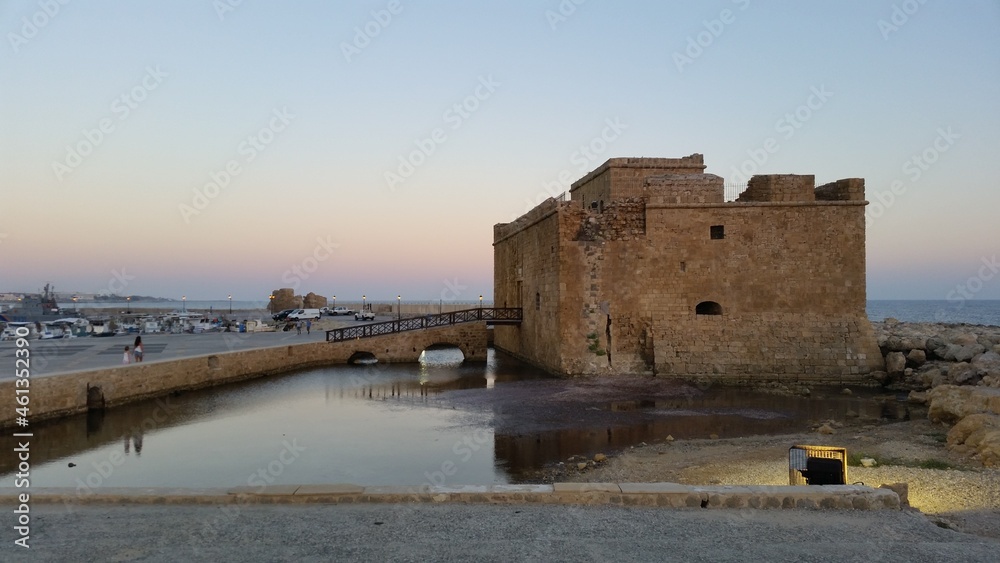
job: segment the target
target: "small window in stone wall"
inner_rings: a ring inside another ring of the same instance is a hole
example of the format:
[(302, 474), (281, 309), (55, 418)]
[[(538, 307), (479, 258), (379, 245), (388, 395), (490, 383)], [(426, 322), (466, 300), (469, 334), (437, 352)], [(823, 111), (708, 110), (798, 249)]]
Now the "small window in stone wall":
[(725, 239), (725, 231), (723, 225), (715, 225), (710, 227), (710, 235), (711, 239)]
[(716, 302), (706, 301), (697, 304), (695, 309), (696, 315), (722, 315), (722, 306)]
[(535, 299), (535, 306), (536, 310), (540, 310), (540, 293), (536, 292)]

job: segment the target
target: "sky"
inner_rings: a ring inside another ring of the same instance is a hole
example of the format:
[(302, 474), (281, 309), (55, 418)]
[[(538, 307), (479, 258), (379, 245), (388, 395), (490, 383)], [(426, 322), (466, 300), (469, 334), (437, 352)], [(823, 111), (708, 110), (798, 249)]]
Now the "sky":
[(737, 183), (756, 173), (815, 174), (817, 185), (847, 177), (866, 178), (868, 298), (875, 299), (1000, 299), (1000, 181), (1000, 2), (993, 0), (700, 1), (520, 0), (489, 2), (174, 0), (170, 2), (37, 0), (0, 3), (0, 291), (37, 291), (47, 282), (62, 291), (200, 299), (264, 300), (277, 287), (346, 298), (474, 301), (493, 292), (492, 225), (510, 221), (612, 157), (679, 157), (702, 152), (709, 172)]

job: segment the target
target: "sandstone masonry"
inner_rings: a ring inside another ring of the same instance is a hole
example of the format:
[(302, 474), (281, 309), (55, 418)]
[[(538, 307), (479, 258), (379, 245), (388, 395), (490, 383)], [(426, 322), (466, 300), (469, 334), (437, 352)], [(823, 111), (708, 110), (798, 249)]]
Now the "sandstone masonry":
[(572, 185), (570, 201), (547, 200), (512, 223), (494, 225), (495, 305), (524, 308), (522, 325), (495, 327), (495, 346), (552, 372), (565, 375), (639, 373), (678, 376), (702, 376), (748, 382), (757, 379), (795, 379), (832, 382), (858, 380), (885, 366), (866, 313), (864, 179), (846, 179), (815, 188), (813, 175), (756, 175), (736, 202), (724, 202), (723, 179), (705, 172), (702, 154), (679, 158), (613, 158)]

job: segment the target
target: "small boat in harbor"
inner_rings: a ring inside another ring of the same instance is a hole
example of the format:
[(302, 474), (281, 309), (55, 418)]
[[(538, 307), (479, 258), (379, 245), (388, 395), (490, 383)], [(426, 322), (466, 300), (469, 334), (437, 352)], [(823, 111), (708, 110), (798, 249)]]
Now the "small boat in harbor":
[(114, 320), (106, 316), (89, 318), (90, 328), (90, 335), (96, 337), (107, 337), (115, 335), (115, 324)]

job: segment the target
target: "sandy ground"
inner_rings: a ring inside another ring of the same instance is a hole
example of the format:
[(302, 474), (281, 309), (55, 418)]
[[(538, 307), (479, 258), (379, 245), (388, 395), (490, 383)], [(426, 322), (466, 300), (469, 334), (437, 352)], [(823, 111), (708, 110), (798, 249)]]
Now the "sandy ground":
[(804, 444), (846, 447), (851, 461), (855, 463), (862, 457), (874, 458), (879, 464), (870, 468), (852, 465), (848, 469), (848, 482), (874, 485), (907, 482), (910, 505), (927, 515), (939, 525), (1000, 540), (1000, 469), (985, 469), (978, 461), (951, 454), (944, 443), (948, 428), (922, 419), (904, 422), (882, 423), (850, 423), (839, 426), (832, 435), (810, 433), (726, 439), (666, 440), (634, 447), (598, 463), (589, 462), (586, 469), (577, 469), (583, 458), (573, 458), (540, 471), (533, 480), (541, 482), (674, 482), (686, 484), (763, 485), (788, 485), (788, 450), (793, 445)]

